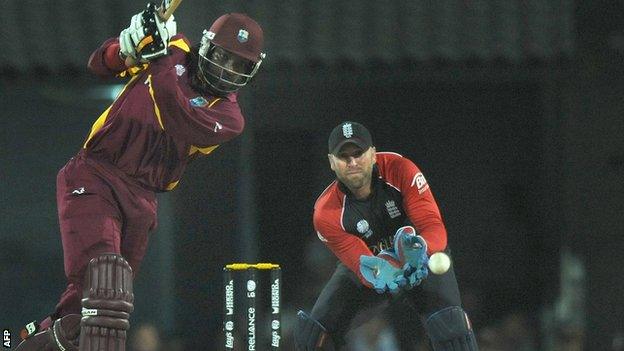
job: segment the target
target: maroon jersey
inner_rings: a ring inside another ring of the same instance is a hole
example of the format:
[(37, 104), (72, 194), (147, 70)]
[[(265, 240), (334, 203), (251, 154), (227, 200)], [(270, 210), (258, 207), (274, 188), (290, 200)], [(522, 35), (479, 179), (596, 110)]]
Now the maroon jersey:
[(91, 71), (101, 76), (133, 76), (115, 100), (94, 123), (83, 147), (88, 158), (112, 165), (126, 175), (138, 181), (143, 186), (154, 191), (166, 191), (175, 188), (188, 162), (198, 155), (210, 153), (220, 144), (233, 138), (243, 131), (244, 121), (235, 93), (222, 98), (200, 94), (190, 86), (191, 72), (195, 72), (195, 67), (189, 67), (189, 42), (181, 33), (172, 38), (169, 44), (170, 54), (137, 68), (126, 70), (117, 55), (119, 46), (117, 37), (107, 40), (91, 55), (88, 66)]
[(362, 276), (359, 269), (359, 259), (361, 255), (376, 255), (382, 250), (392, 248), (394, 235), (397, 229), (405, 225), (413, 225), (427, 242), (429, 254), (446, 249), (447, 233), (436, 202), (422, 173), (413, 162), (396, 153), (378, 152), (372, 180), (372, 194), (367, 200), (359, 200), (352, 197), (348, 189), (338, 181), (332, 182), (316, 201), (314, 209), (313, 222), (318, 236), (340, 260), (356, 274), (364, 284), (369, 284)]

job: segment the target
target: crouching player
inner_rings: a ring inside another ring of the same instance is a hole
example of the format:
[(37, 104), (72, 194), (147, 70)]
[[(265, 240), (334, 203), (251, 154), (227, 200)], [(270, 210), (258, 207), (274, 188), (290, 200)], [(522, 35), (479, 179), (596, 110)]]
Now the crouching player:
[[(479, 350), (468, 317), (462, 307), (457, 283), (452, 266), (445, 274), (435, 275), (428, 272), (427, 265), (428, 256), (436, 252), (447, 250), (447, 234), (439, 210), (424, 176), (413, 162), (396, 153), (376, 152), (370, 133), (363, 125), (355, 122), (343, 122), (332, 130), (329, 139), (329, 163), (337, 178), (320, 196), (315, 204), (313, 222), (318, 236), (340, 260), (334, 273), (322, 291), (310, 313), (299, 311), (295, 337), (298, 350), (338, 350), (345, 342), (344, 338), (358, 312), (383, 302), (400, 303), (407, 299), (411, 308), (393, 309), (408, 315), (408, 320), (421, 320), (434, 351), (474, 351)], [(407, 324), (397, 331), (413, 334), (415, 325)], [(406, 320), (406, 315), (389, 317), (398, 320)]]

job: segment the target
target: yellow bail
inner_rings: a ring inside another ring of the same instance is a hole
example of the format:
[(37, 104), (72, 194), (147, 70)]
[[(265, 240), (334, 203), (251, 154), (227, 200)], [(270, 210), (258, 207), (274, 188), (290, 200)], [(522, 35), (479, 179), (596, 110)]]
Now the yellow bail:
[(225, 269), (234, 270), (239, 270), (256, 269), (261, 270), (280, 269), (280, 268), (279, 264), (269, 263), (258, 263), (254, 264), (244, 263), (234, 263), (230, 264), (226, 264)]

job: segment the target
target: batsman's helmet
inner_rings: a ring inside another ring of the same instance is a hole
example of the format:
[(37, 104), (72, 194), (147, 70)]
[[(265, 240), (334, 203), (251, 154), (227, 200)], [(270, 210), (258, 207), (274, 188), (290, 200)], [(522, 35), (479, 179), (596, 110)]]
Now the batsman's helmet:
[(228, 13), (218, 18), (212, 25), (209, 30), (204, 30), (199, 48), (198, 69), (198, 78), (216, 92), (221, 94), (225, 94), (237, 91), (241, 87), (246, 85), (257, 72), (266, 54), (262, 53), (263, 41), (263, 32), (258, 23), (243, 13)]

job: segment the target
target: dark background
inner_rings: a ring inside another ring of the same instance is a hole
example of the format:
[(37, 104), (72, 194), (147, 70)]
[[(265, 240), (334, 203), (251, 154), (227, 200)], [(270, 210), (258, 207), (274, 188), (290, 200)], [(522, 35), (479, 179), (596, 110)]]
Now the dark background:
[[(442, 1), (315, 1), (249, 1), (203, 2), (186, 0), (176, 14), (179, 30), (196, 42), (202, 30), (224, 11), (246, 11), (265, 28), (267, 58), (254, 82), (239, 97), (248, 122), (244, 134), (191, 165), (175, 191), (160, 195), (160, 222), (135, 285), (136, 299), (133, 325), (154, 324), (164, 340), (181, 340), (183, 349), (209, 349), (221, 337), (222, 265), (236, 261), (281, 263), (283, 272), (284, 338), (287, 343), (295, 310), (310, 309), (335, 260), (316, 238), (310, 219), (315, 199), (333, 178), (326, 157), (328, 132), (343, 119), (361, 122), (371, 129), (377, 150), (398, 152), (416, 162), (427, 177), (445, 220), (464, 302), (486, 350), (489, 333), (503, 333), (511, 317), (518, 317), (527, 331), (535, 350), (574, 349), (565, 340), (575, 340), (587, 350), (624, 350), (623, 210), (624, 186), (624, 79), (624, 3), (617, 1)], [(0, 275), (1, 281), (0, 326), (11, 330), (15, 346), (20, 326), (51, 312), (64, 288), (63, 261), (55, 202), (55, 174), (78, 149), (96, 117), (110, 104), (109, 89), (122, 82), (93, 79), (84, 68), (89, 54), (103, 39), (116, 35), (145, 4), (138, 1), (47, 2), (8, 0), (1, 11), (0, 90), (1, 121), (0, 158)], [(72, 19), (58, 21), (60, 13)]]

